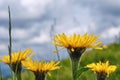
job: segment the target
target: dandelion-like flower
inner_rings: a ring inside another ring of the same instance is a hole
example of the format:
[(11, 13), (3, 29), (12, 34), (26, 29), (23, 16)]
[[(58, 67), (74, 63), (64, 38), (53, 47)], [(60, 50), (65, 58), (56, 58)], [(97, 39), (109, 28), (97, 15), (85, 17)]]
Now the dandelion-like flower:
[(109, 65), (109, 61), (104, 62), (106, 63), (101, 63), (103, 62), (89, 64), (85, 67), (88, 67), (89, 68), (96, 73), (97, 73), (97, 79), (100, 80), (105, 80), (106, 77), (110, 75), (109, 74), (115, 71), (117, 67), (114, 65)]
[(89, 48), (100, 49), (102, 48), (98, 47), (102, 42), (100, 41), (96, 41), (98, 38), (98, 36), (94, 36), (93, 34), (89, 35), (87, 33), (83, 35), (82, 36), (78, 34), (79, 35), (75, 34), (71, 35), (72, 36), (67, 36), (67, 35), (63, 33), (61, 34), (57, 34), (54, 38), (53, 44), (57, 46), (64, 47), (72, 50), (78, 48)]
[(63, 47), (68, 49), (70, 51), (68, 52), (75, 53), (77, 54), (74, 55), (78, 54), (76, 52), (81, 52), (76, 56), (77, 58), (78, 55), (82, 55), (80, 53), (83, 53), (86, 49), (86, 48), (101, 49), (103, 48), (99, 47), (102, 42), (101, 41), (97, 41), (98, 37), (99, 36), (94, 36), (93, 34), (89, 35), (87, 33), (81, 36), (82, 35), (76, 34), (75, 34), (68, 36), (66, 34), (62, 33), (63, 34), (59, 34), (55, 35), (53, 42), (54, 45), (57, 46)]
[(50, 71), (55, 70), (60, 68), (59, 64), (60, 62), (51, 61), (49, 62), (39, 61), (41, 62), (35, 61), (30, 60), (28, 61), (23, 61), (22, 63), (25, 68), (32, 71), (33, 72), (34, 72), (36, 80), (44, 80), (45, 78), (46, 73), (48, 73)]
[(11, 60), (9, 55), (1, 57), (3, 58), (1, 60), (0, 58), (0, 62), (2, 62), (8, 64), (15, 73), (20, 74), (21, 73), (22, 65), (21, 67), (21, 62), (29, 59), (34, 55), (30, 53), (32, 53), (32, 50), (30, 49), (26, 49), (25, 51), (15, 52), (14, 51), (11, 55)]
[[(0, 61), (1, 62), (8, 64), (11, 64), (9, 63), (14, 64), (15, 64), (22, 61), (29, 59), (31, 56), (32, 58), (32, 54), (29, 54), (33, 51), (30, 49), (26, 49), (25, 51), (15, 52), (11, 54), (11, 59), (10, 61), (10, 56), (9, 55), (5, 56), (3, 56), (3, 57)], [(28, 56), (29, 56), (29, 57), (28, 58)]]
[(59, 46), (65, 48), (67, 48), (67, 50), (70, 56), (72, 63), (72, 68), (73, 76), (73, 80), (75, 80), (75, 73), (78, 68), (79, 64), (79, 61), (82, 54), (87, 48), (99, 49), (103, 49), (100, 47), (99, 47), (102, 42), (100, 40), (96, 40), (98, 39), (98, 36), (96, 36), (93, 34), (89, 35), (86, 33), (83, 35), (75, 34), (68, 36), (66, 34), (62, 33), (63, 34), (59, 34), (55, 35), (53, 42), (53, 43), (55, 46)]

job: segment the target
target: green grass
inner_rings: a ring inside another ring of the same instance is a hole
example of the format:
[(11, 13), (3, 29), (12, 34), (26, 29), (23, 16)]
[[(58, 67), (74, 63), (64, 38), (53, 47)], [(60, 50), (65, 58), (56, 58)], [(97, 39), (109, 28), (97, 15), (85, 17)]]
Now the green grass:
[[(120, 70), (120, 59), (119, 61), (120, 57), (120, 44), (112, 44), (108, 46), (108, 49), (102, 50), (95, 50), (87, 51), (83, 54), (80, 62), (80, 66), (86, 66), (86, 65), (91, 63), (94, 62), (105, 61), (109, 60), (110, 61), (110, 65), (111, 64), (117, 65), (117, 70), (111, 74), (109, 76), (107, 79), (108, 80), (120, 80), (120, 74), (119, 76)], [(53, 71), (51, 72), (51, 76), (48, 76), (48, 74), (46, 80), (72, 80), (71, 77), (72, 77), (71, 74), (71, 68), (70, 59), (68, 58), (61, 61), (61, 69), (57, 71)], [(85, 72), (79, 77), (79, 80), (96, 80), (96, 74), (90, 70), (89, 70)], [(23, 72), (22, 76), (23, 80), (34, 80), (34, 76), (32, 72), (28, 71), (24, 71), (26, 72)]]

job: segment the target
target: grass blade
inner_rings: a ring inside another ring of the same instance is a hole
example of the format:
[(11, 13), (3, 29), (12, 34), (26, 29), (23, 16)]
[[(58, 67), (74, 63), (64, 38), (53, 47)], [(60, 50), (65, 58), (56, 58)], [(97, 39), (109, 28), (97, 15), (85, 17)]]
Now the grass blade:
[(79, 69), (76, 71), (75, 77), (76, 79), (79, 78), (82, 73), (88, 70), (89, 70), (89, 68), (83, 67)]

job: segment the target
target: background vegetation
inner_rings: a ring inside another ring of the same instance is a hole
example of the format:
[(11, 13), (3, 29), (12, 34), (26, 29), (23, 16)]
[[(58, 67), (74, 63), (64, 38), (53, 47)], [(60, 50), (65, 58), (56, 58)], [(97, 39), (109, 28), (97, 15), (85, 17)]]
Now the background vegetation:
[[(110, 44), (108, 47), (108, 49), (100, 50), (102, 51), (97, 50), (93, 50), (87, 51), (82, 55), (81, 63), (80, 61), (81, 66), (85, 66), (90, 63), (95, 62), (104, 61), (109, 60), (110, 61), (110, 65), (111, 64), (117, 65), (117, 70), (111, 74), (109, 76), (107, 79), (108, 80), (120, 80), (120, 74), (119, 76), (120, 70), (120, 64), (119, 66), (120, 62), (120, 43), (112, 43), (114, 44)], [(48, 76), (47, 74), (47, 79), (45, 80), (71, 80), (71, 66), (69, 58), (65, 59), (61, 61), (61, 66), (62, 66), (60, 70), (51, 72), (51, 76)], [(95, 73), (90, 70), (89, 70), (85, 72), (80, 76), (79, 80), (96, 80)], [(22, 73), (22, 76), (23, 80), (34, 80), (34, 76), (32, 72), (28, 71), (26, 71)]]

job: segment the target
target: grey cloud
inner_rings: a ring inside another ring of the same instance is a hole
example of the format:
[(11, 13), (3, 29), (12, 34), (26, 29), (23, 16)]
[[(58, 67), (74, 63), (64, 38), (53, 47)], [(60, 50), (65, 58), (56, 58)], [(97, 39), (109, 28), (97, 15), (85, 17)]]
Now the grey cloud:
[[(119, 12), (120, 7), (117, 1), (99, 0), (48, 0), (51, 1), (42, 6), (37, 4), (38, 5), (32, 8), (35, 8), (35, 13), (33, 9), (33, 12), (32, 12), (28, 10), (29, 6), (25, 6), (25, 4), (21, 3), (21, 0), (18, 1), (14, 0), (1, 0), (3, 1), (0, 6), (0, 12), (3, 11), (5, 11), (6, 15), (3, 15), (7, 17), (4, 17), (0, 16), (0, 27), (4, 27), (8, 32), (8, 18), (7, 7), (9, 4), (11, 8), (13, 31), (13, 42), (14, 40), (13, 47), (13, 51), (21, 49), (25, 49), (25, 48), (29, 47), (35, 50), (35, 52), (45, 56), (43, 53), (47, 53), (52, 52), (50, 45), (51, 45), (51, 40), (49, 40), (49, 42), (39, 44), (35, 43), (29, 43), (29, 40), (31, 40), (36, 37), (40, 37), (41, 32), (44, 32), (44, 35), (48, 35), (49, 36), (51, 24), (52, 26), (54, 22), (54, 19), (56, 19), (56, 24), (54, 28), (54, 32), (52, 33), (62, 33), (60, 32), (72, 33), (76, 32), (81, 34), (85, 32), (98, 34), (102, 33), (103, 34), (108, 28), (113, 27), (120, 27), (120, 10)], [(8, 36), (5, 37), (7, 38), (4, 38), (0, 39), (0, 41), (4, 43), (8, 43)], [(22, 30), (20, 31), (24, 30), (23, 33), (18, 33), (14, 31), (17, 30)], [(95, 25), (91, 25), (92, 22)], [(65, 55), (61, 54), (63, 55), (62, 57)], [(21, 36), (23, 37), (18, 37)], [(41, 51), (40, 53), (38, 52)]]
[(101, 33), (105, 31), (111, 27), (119, 27), (120, 23), (120, 1), (116, 0), (115, 1), (111, 0), (73, 0), (74, 4), (81, 6), (85, 8), (89, 9), (91, 17), (95, 23), (97, 28), (96, 33)]

